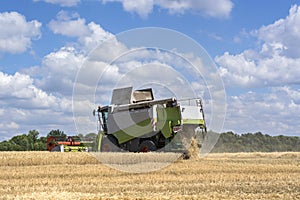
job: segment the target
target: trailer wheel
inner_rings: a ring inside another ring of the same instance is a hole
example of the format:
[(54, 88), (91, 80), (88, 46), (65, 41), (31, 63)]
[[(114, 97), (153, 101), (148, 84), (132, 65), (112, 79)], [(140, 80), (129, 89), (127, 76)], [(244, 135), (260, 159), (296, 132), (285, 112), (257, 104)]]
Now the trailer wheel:
[(54, 137), (53, 136), (49, 136), (51, 137), (48, 137), (46, 142), (47, 150), (49, 151), (53, 151), (51, 150), (57, 146), (56, 144), (56, 141)]
[(157, 148), (153, 141), (149, 140), (147, 140), (143, 141), (140, 145), (140, 149), (139, 147), (140, 152), (144, 152), (155, 151), (157, 150)]
[(60, 152), (60, 146), (56, 146), (52, 148), (51, 151), (52, 152)]

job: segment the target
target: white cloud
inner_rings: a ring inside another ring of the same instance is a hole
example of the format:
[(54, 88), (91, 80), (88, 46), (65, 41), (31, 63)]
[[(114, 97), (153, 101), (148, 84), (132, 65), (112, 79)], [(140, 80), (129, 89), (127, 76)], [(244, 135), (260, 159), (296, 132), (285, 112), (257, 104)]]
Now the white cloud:
[(87, 24), (86, 23), (85, 19), (81, 18), (80, 17), (78, 13), (72, 13), (64, 11), (60, 11), (57, 15), (57, 19), (55, 20), (51, 20), (48, 26), (55, 34), (60, 34), (65, 36), (74, 37), (78, 38), (78, 41), (81, 46), (81, 51), (83, 51), (87, 53), (104, 41), (114, 36), (110, 33), (106, 31), (99, 25), (93, 22), (91, 22)]
[(14, 122), (9, 122), (11, 123), (0, 123), (0, 130), (3, 129), (11, 129), (15, 130), (19, 128), (20, 126)]
[(299, 84), (300, 70), (300, 51), (298, 47), (300, 44), (300, 19), (300, 7), (294, 6), (290, 9), (289, 15), (285, 19), (281, 19), (268, 26), (264, 26), (259, 29), (251, 32), (262, 43), (259, 51), (249, 49), (237, 55), (232, 55), (227, 52), (221, 56), (217, 56), (215, 60), (220, 67), (220, 72), (224, 81), (228, 87), (254, 87), (277, 86), (288, 84)]
[(56, 34), (59, 34), (67, 36), (76, 37), (80, 37), (89, 34), (89, 31), (85, 24), (85, 20), (80, 18), (79, 18), (75, 20), (66, 21), (68, 20), (61, 20), (59, 21), (51, 20), (49, 24), (49, 28)]
[(56, 109), (61, 109), (60, 105), (57, 103), (58, 99), (54, 96), (48, 94), (34, 85), (34, 80), (28, 75), (18, 73), (18, 72), (13, 75), (9, 75), (2, 72), (0, 72), (0, 94), (1, 98), (0, 105), (5, 107), (8, 106), (21, 106), (22, 108), (35, 109), (45, 109), (49, 108)]
[(35, 77), (35, 84), (40, 88), (49, 93), (52, 93), (56, 95), (63, 96), (71, 96), (74, 82), (76, 77), (77, 72), (83, 63), (85, 59), (84, 55), (76, 51), (75, 47), (62, 47), (59, 51), (53, 52), (49, 54), (44, 57), (42, 62), (42, 66), (38, 67), (39, 66), (32, 67), (22, 71), (25, 73)]
[(52, 109), (51, 107), (46, 109), (34, 109), (22, 108), (21, 106), (15, 105), (15, 107), (5, 107), (5, 117), (1, 118), (0, 129), (0, 139), (2, 140), (3, 138), (8, 139), (18, 134), (28, 133), (28, 131), (33, 129), (37, 130), (44, 136), (52, 130), (59, 129), (65, 131), (66, 134), (72, 135), (76, 134), (72, 116), (71, 109), (71, 102), (72, 101), (68, 100), (70, 104), (69, 111)]
[(24, 16), (16, 12), (5, 12), (0, 14), (0, 27), (4, 27), (6, 28), (1, 28), (0, 33), (0, 52), (19, 53), (25, 52), (29, 48), (31, 47), (31, 43), (33, 39), (38, 39), (41, 35), (40, 29), (42, 24), (36, 20), (26, 21)]
[[(72, 134), (76, 134), (73, 119), (72, 110), (75, 105), (76, 116), (77, 122), (83, 125), (77, 130), (81, 132), (86, 131), (90, 132), (92, 131), (96, 132), (96, 124), (91, 112), (93, 108), (93, 97), (87, 96), (82, 96), (83, 101), (75, 98), (76, 103), (72, 106), (72, 96), (73, 88), (78, 70), (81, 68), (90, 51), (112, 35), (93, 22), (87, 23), (76, 13), (61, 12), (57, 15), (57, 19), (52, 21), (49, 26), (55, 33), (63, 35), (77, 38), (77, 43), (67, 45), (56, 51), (50, 53), (43, 58), (41, 66), (35, 66), (22, 70), (23, 74), (19, 73), (12, 75), (3, 74), (3, 76), (9, 78), (3, 78), (1, 85), (6, 88), (15, 87), (15, 91), (11, 89), (7, 98), (9, 98), (8, 105), (4, 102), (0, 102), (0, 106), (7, 115), (5, 118), (9, 121), (14, 111), (20, 113), (15, 121), (21, 128), (17, 130), (29, 130), (38, 127), (41, 129), (50, 131), (54, 127), (55, 129), (60, 128), (66, 131), (74, 130)], [(95, 92), (95, 87), (94, 82), (98, 80), (99, 76), (95, 76), (99, 70), (103, 70), (107, 65), (106, 61), (108, 52), (117, 53), (119, 49), (125, 48), (114, 40), (114, 45), (101, 48), (102, 52), (96, 52), (101, 56), (96, 58), (97, 63), (96, 68), (91, 68), (85, 71), (84, 78), (87, 83), (80, 80), (78, 84), (82, 87), (86, 95), (87, 91)], [(110, 76), (118, 76), (118, 68), (111, 71)], [(80, 28), (82, 31), (73, 35), (74, 27)], [(2, 90), (0, 93), (4, 98), (8, 90)], [(8, 131), (8, 134), (16, 134), (16, 131)], [(12, 80), (7, 83), (10, 78)]]
[[(81, 37), (79, 37), (79, 43), (83, 45), (83, 48), (85, 52), (88, 52), (92, 50), (98, 46), (98, 45), (107, 40), (115, 36), (112, 34), (106, 31), (99, 25), (93, 22), (91, 22), (87, 25), (88, 31), (89, 29), (89, 34)], [(108, 56), (108, 52), (107, 51), (106, 56)], [(118, 51), (120, 50), (116, 49), (114, 50)], [(121, 48), (121, 45), (118, 46)]]
[(252, 34), (258, 37), (258, 39), (265, 43), (261, 53), (267, 52), (272, 55), (272, 53), (276, 52), (287, 57), (298, 58), (300, 57), (300, 50), (298, 47), (300, 44), (300, 6), (295, 5), (290, 8), (289, 15), (284, 19), (280, 19), (273, 23), (273, 24), (261, 27), (260, 29), (252, 32)]
[[(54, 33), (77, 38), (77, 43), (66, 46), (55, 52), (50, 53), (43, 58), (42, 66), (38, 67), (36, 66), (23, 71), (33, 76), (38, 77), (36, 80), (36, 84), (45, 91), (53, 93), (56, 95), (62, 95), (71, 96), (77, 72), (82, 66), (88, 57), (90, 51), (109, 38), (114, 36), (100, 27), (101, 26), (92, 22), (87, 24), (85, 20), (81, 18), (77, 13), (73, 13), (61, 11), (57, 15), (57, 19), (50, 22), (49, 27)], [(110, 40), (115, 42), (103, 47), (97, 52), (92, 53), (97, 56), (96, 60), (102, 63), (100, 68), (104, 69), (107, 65), (105, 62), (124, 48), (124, 47), (114, 40)], [(93, 68), (85, 71), (86, 75), (85, 77), (88, 81), (93, 80), (93, 75), (100, 69), (98, 64), (97, 69)], [(85, 85), (84, 90), (90, 91), (85, 87), (90, 87)], [(97, 81), (99, 77), (95, 77)]]
[(142, 0), (138, 1), (134, 0), (126, 0), (122, 1), (122, 2), (124, 10), (130, 12), (134, 12), (138, 13), (141, 17), (147, 17), (148, 14), (152, 12), (153, 8), (153, 0)]
[[(61, 11), (57, 15), (57, 19), (51, 21), (48, 25), (49, 27), (54, 33), (77, 38), (77, 43), (72, 44), (68, 44), (57, 51), (50, 53), (43, 58), (42, 66), (35, 66), (22, 71), (37, 78), (35, 81), (37, 86), (48, 92), (54, 93), (56, 95), (71, 96), (77, 72), (82, 66), (90, 52), (92, 50), (104, 41), (114, 36), (100, 27), (101, 26), (92, 22), (87, 24), (85, 20), (81, 18), (77, 13), (73, 13)], [(105, 68), (107, 64), (105, 62), (117, 53), (124, 47), (117, 42), (101, 48), (97, 53), (97, 61), (103, 62), (100, 68)], [(91, 80), (94, 74), (98, 69), (93, 68), (86, 71), (86, 79)], [(90, 91), (85, 87), (84, 85), (84, 90)]]
[(78, 5), (81, 1), (82, 0), (32, 0), (35, 2), (43, 1), (47, 3), (55, 4), (59, 5), (63, 7), (70, 7)]
[(283, 86), (283, 87), (274, 88), (273, 91), (273, 92), (280, 93), (282, 98), (285, 98), (287, 96), (289, 97), (290, 105), (293, 104), (293, 105), (297, 104), (300, 105), (300, 89), (293, 89), (287, 86)]
[[(258, 46), (254, 49), (248, 49), (238, 54), (232, 54), (225, 52), (222, 56), (218, 56), (214, 59), (219, 66), (219, 71), (229, 92), (235, 94), (235, 96), (229, 96), (227, 101), (228, 107), (225, 125), (225, 130), (232, 130), (241, 133), (259, 131), (270, 134), (281, 134), (300, 135), (299, 115), (300, 109), (300, 92), (299, 87), (300, 81), (300, 51), (298, 47), (300, 44), (300, 6), (291, 6), (289, 14), (286, 18), (280, 19), (269, 25), (263, 26), (257, 30), (253, 31), (246, 37), (251, 36), (257, 39)], [(245, 90), (250, 91), (245, 94)], [(245, 34), (243, 30), (242, 35)]]
[[(108, 38), (112, 37), (112, 34), (103, 30), (99, 25), (92, 22), (86, 23), (85, 19), (80, 18), (78, 14), (61, 11), (57, 14), (57, 19), (50, 22), (49, 27), (54, 33), (77, 38), (77, 43), (67, 45), (56, 51), (50, 53), (43, 58), (41, 66), (35, 66), (28, 69), (24, 69), (23, 72), (35, 78), (33, 82), (36, 88), (41, 88), (40, 90), (45, 92), (46, 95), (54, 97), (56, 105), (52, 104), (50, 108), (44, 108), (44, 113), (48, 109), (48, 112), (52, 114), (55, 119), (51, 119), (43, 114), (37, 111), (36, 115), (40, 116), (43, 120), (35, 119), (42, 124), (41, 127), (48, 127), (47, 123), (58, 127), (62, 127), (62, 130), (69, 130), (73, 127), (73, 134), (75, 134), (72, 111), (75, 112), (75, 122), (82, 125), (78, 129), (79, 133), (84, 133), (93, 131), (96, 132), (96, 122), (92, 115), (93, 103), (93, 96), (87, 95), (73, 97), (72, 94), (74, 85), (78, 71), (88, 57), (90, 51)], [(76, 84), (83, 88), (84, 94), (94, 92), (95, 90), (95, 82), (99, 77), (99, 71), (103, 70), (107, 65), (106, 60), (110, 51), (114, 54), (123, 46), (116, 42), (115, 45), (104, 47), (101, 52), (97, 52), (100, 56), (96, 58), (96, 68), (90, 68), (84, 71), (83, 80), (78, 79)], [(118, 75), (118, 69), (112, 71), (111, 75), (114, 76)], [(23, 112), (28, 116), (26, 108)], [(74, 98), (75, 103), (72, 105), (72, 98)], [(76, 32), (74, 29), (79, 29), (82, 31)], [(25, 119), (20, 119), (23, 123)], [(31, 117), (32, 121), (36, 118)]]
[(203, 11), (205, 15), (212, 17), (219, 17), (217, 18), (225, 17), (225, 18), (229, 17), (231, 11), (233, 7), (233, 3), (229, 0), (216, 0), (208, 1), (202, 0), (204, 1), (195, 0), (191, 0), (190, 3), (190, 8), (195, 11)]
[(141, 16), (142, 18), (146, 18), (152, 12), (154, 7), (158, 7), (159, 8), (168, 10), (169, 13), (174, 14), (183, 14), (186, 12), (198, 13), (206, 16), (220, 18), (225, 17), (225, 18), (229, 17), (231, 11), (233, 7), (233, 3), (229, 0), (212, 0), (208, 1), (204, 0), (175, 0), (177, 1), (171, 0), (143, 0), (139, 1), (133, 0), (102, 0), (103, 3), (112, 2), (118, 2), (122, 3), (124, 10), (128, 12), (134, 12)]
[(286, 84), (300, 84), (300, 67), (300, 58), (295, 59), (277, 55), (273, 55), (273, 57), (268, 57), (258, 58), (260, 57), (254, 59), (249, 56), (246, 51), (237, 55), (231, 55), (227, 52), (223, 55), (219, 57), (216, 57), (215, 61), (220, 65), (220, 73), (227, 87), (245, 87), (247, 88), (252, 87), (278, 86)]
[(0, 112), (1, 118), (0, 129), (1, 137), (9, 138), (14, 135), (20, 133), (25, 133), (32, 129), (40, 129), (44, 134), (48, 133), (51, 129), (61, 128), (68, 131), (75, 129), (72, 120), (72, 107), (71, 98), (65, 97), (58, 97), (44, 91), (37, 87), (34, 83), (34, 79), (28, 75), (22, 74), (17, 72), (13, 75), (11, 75), (0, 72)]
[(300, 127), (299, 123), (300, 118), (298, 113), (300, 112), (300, 90), (284, 86), (286, 87), (276, 87), (269, 89), (263, 93), (259, 92), (250, 92), (243, 94), (229, 97), (228, 101), (227, 119), (225, 123), (225, 130), (232, 130), (239, 133), (254, 132), (260, 131), (264, 133), (279, 135), (279, 134), (288, 135), (300, 135)]

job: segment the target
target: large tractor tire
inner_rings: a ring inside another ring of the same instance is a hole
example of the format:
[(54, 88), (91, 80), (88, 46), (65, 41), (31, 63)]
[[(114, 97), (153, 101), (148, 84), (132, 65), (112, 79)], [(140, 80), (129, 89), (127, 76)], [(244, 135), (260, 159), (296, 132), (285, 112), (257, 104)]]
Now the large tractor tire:
[(140, 145), (139, 150), (140, 152), (144, 152), (155, 151), (157, 150), (157, 148), (154, 142), (150, 140), (144, 140)]

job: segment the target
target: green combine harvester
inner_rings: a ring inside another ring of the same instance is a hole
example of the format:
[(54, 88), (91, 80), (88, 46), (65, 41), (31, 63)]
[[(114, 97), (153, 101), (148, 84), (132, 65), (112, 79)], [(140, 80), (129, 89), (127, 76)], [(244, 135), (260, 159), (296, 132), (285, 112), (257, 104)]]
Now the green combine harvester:
[(98, 151), (106, 152), (111, 151), (148, 152), (148, 151), (171, 152), (186, 152), (186, 147), (190, 145), (191, 138), (197, 138), (199, 148), (206, 133), (206, 127), (202, 103), (200, 98), (177, 100), (173, 98), (158, 100), (154, 100), (153, 93), (151, 88), (138, 90), (133, 91), (132, 87), (124, 88), (114, 89), (112, 95), (111, 104), (106, 106), (100, 107), (94, 111), (94, 115), (97, 115), (100, 126), (98, 146)]

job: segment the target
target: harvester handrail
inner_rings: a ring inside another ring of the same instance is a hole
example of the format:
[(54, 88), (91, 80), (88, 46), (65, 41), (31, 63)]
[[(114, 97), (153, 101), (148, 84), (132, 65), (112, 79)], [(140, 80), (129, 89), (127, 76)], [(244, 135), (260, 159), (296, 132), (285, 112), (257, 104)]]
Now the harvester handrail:
[(195, 100), (201, 100), (201, 97), (195, 97), (191, 98), (187, 98), (179, 99), (176, 101), (182, 101)]
[(159, 104), (165, 104), (171, 102), (176, 102), (176, 98), (173, 97), (173, 98), (164, 99), (160, 100), (156, 100), (140, 102), (136, 103), (120, 105), (113, 105), (113, 109), (119, 111), (131, 109), (144, 107), (148, 107)]
[(202, 103), (202, 98), (200, 97), (192, 97), (194, 98), (189, 98), (179, 99), (177, 100), (179, 103), (183, 101), (188, 101), (189, 103), (190, 106), (192, 100), (197, 100), (195, 101), (200, 100)]

